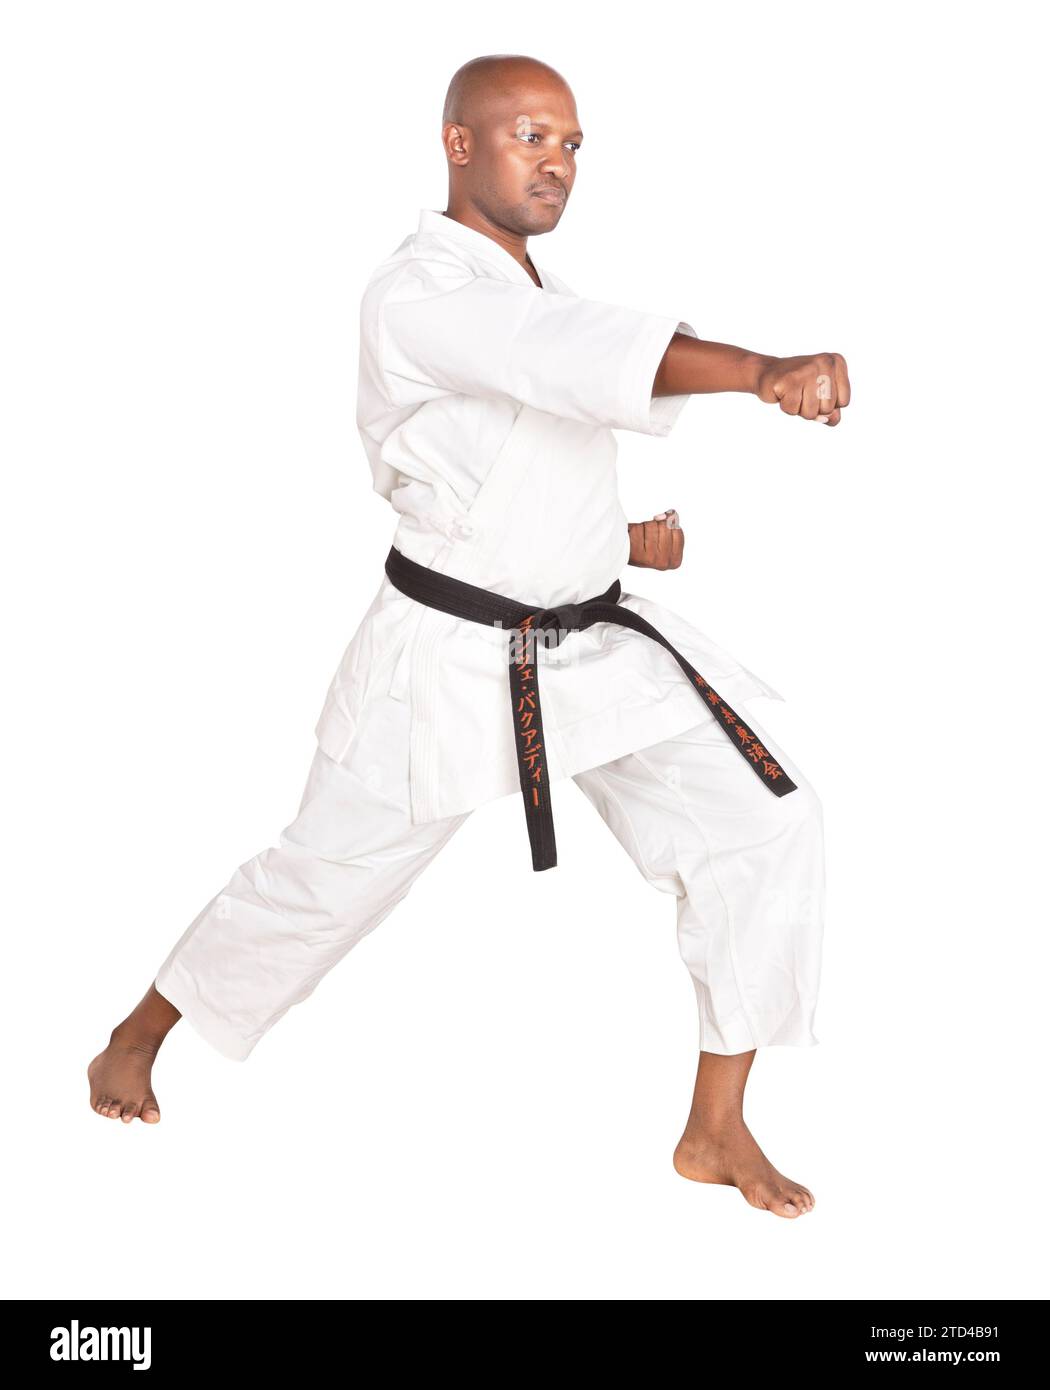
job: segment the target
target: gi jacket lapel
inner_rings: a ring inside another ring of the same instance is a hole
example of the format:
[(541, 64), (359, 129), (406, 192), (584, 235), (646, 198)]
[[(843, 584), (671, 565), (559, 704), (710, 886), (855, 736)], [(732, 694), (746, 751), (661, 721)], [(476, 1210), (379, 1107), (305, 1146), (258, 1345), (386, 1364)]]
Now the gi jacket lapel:
[[(420, 211), (418, 235), (433, 235), (447, 240), (471, 255), (481, 259), (500, 271), (505, 278), (537, 288), (527, 270), (505, 248), (488, 236), (449, 217), (441, 211), (425, 208)], [(549, 291), (553, 288), (548, 277), (529, 254), (542, 283), (542, 291)]]

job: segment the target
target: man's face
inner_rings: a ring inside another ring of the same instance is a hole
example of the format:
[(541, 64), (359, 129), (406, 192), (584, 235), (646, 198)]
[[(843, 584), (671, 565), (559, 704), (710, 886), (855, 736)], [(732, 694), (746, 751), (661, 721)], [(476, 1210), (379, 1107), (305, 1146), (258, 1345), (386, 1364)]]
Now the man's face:
[(553, 230), (561, 218), (576, 177), (576, 156), (583, 139), (572, 93), (553, 83), (501, 94), (474, 129), (470, 162), (471, 192), (486, 212), (502, 225), (522, 236), (537, 235)]

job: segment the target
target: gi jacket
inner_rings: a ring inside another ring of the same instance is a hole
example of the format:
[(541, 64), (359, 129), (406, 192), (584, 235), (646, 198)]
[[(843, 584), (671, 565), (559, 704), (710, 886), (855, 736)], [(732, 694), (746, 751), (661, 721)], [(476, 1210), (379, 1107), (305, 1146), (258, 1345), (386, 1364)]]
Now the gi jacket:
[[(374, 271), (361, 300), (357, 422), (377, 490), (400, 513), (392, 544), (418, 563), (540, 608), (590, 598), (621, 576), (629, 557), (628, 520), (618, 498), (615, 429), (666, 437), (689, 396), (651, 397), (656, 370), (675, 331), (698, 336), (683, 320), (579, 297), (560, 279), (537, 265), (542, 290), (504, 247), (437, 211), (422, 208), (417, 229)], [(408, 705), (410, 803), (414, 824), (451, 816), (520, 789), (509, 697), (508, 634), (423, 606), (396, 589), (384, 574), (331, 682), (315, 731), (322, 749), (338, 761), (351, 763), (365, 731), (405, 725), (387, 717), (391, 700)], [(669, 653), (642, 634), (600, 623), (538, 654), (548, 768), (552, 783), (713, 719)], [(733, 705), (759, 694), (782, 700), (775, 689), (681, 617), (648, 599), (626, 592), (621, 601), (659, 629)], [(368, 763), (376, 770), (376, 736), (369, 735)]]

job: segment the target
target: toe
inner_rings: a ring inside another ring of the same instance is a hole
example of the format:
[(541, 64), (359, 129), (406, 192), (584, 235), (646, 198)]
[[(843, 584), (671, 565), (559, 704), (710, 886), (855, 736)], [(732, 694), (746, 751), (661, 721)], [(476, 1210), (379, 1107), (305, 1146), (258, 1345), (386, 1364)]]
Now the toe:
[(121, 1108), (120, 1117), (123, 1123), (130, 1123), (139, 1112), (139, 1102), (135, 1101), (133, 1102), (128, 1102)]
[(811, 1210), (814, 1204), (814, 1199), (811, 1192), (802, 1185), (791, 1181), (789, 1186), (782, 1190), (782, 1195), (785, 1200), (794, 1203), (802, 1213)]
[(788, 1189), (777, 1194), (770, 1202), (770, 1209), (782, 1216), (793, 1219), (799, 1217), (804, 1211), (800, 1194)]
[(140, 1118), (144, 1123), (157, 1123), (160, 1119), (160, 1114), (159, 1107), (154, 1097), (148, 1097), (143, 1105)]

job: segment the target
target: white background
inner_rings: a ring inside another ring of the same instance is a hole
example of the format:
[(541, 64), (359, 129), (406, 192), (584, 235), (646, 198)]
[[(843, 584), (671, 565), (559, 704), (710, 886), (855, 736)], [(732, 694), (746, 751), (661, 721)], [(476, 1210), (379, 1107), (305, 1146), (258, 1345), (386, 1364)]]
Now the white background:
[[(576, 5), (564, 10), (490, 6), (183, 3), (4, 4), (0, 64), (3, 305), (4, 821), (5, 1292), (10, 1296), (633, 1299), (1046, 1297), (1047, 728), (1044, 601), (1046, 309), (1040, 45), (1027, 6)], [(572, 84), (586, 137), (563, 225), (529, 249), (580, 294), (688, 318), (702, 336), (783, 354), (837, 349), (848, 358), (855, 399), (834, 431), (739, 396), (694, 399), (667, 440), (620, 434), (623, 502), (633, 520), (676, 505), (687, 535), (680, 571), (626, 571), (626, 586), (677, 609), (785, 695), (753, 710), (812, 780), (825, 804), (829, 896), (817, 1048), (759, 1051), (744, 1113), (772, 1162), (815, 1192), (816, 1211), (792, 1223), (749, 1207), (735, 1190), (683, 1181), (670, 1166), (695, 1078), (696, 1007), (674, 937), (674, 901), (652, 891), (571, 781), (554, 787), (560, 866), (532, 874), (520, 796), (477, 811), (391, 917), (237, 1065), (179, 1024), (154, 1069), (161, 1124), (106, 1122), (90, 1110), (85, 1070), (201, 905), (295, 816), (327, 684), (373, 592), (397, 517), (373, 491), (354, 420), (358, 300), (369, 272), (447, 194), (439, 115), (449, 75), (470, 56), (509, 50), (550, 61)]]

